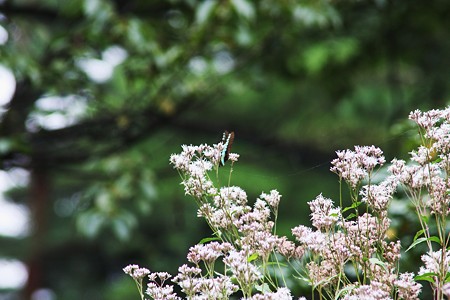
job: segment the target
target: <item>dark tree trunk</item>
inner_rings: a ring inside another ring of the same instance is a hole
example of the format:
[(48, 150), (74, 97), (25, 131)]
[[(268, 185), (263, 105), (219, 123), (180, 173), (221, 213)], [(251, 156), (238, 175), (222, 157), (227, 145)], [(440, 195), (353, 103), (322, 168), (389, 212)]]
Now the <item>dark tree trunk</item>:
[(31, 232), (28, 267), (29, 276), (25, 291), (24, 299), (31, 299), (31, 294), (38, 289), (43, 287), (43, 267), (42, 256), (45, 246), (46, 222), (49, 205), (49, 177), (46, 169), (42, 167), (37, 167), (31, 171), (30, 194), (29, 204), (31, 213)]

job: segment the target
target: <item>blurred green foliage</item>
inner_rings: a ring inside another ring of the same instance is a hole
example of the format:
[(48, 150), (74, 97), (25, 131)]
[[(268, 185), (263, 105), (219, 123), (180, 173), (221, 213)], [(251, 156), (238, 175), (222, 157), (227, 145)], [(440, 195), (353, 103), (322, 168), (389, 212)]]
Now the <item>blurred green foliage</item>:
[[(235, 166), (232, 183), (245, 188), (252, 200), (263, 191), (278, 189), (283, 196), (280, 211), (279, 233), (289, 234), (291, 226), (308, 223), (307, 202), (320, 193), (333, 198), (338, 192), (337, 179), (328, 170), (335, 151), (358, 144), (375, 144), (385, 150), (388, 161), (395, 156), (404, 157), (414, 142), (409, 138), (414, 131), (405, 121), (410, 110), (445, 106), (450, 98), (450, 33), (449, 4), (446, 0), (424, 1), (340, 1), (310, 0), (301, 1), (195, 0), (146, 1), (140, 0), (84, 0), (54, 1), (0, 0), (0, 25), (8, 31), (8, 41), (0, 47), (0, 64), (10, 69), (17, 80), (16, 92), (1, 114), (0, 162), (3, 170), (23, 168), (31, 172), (30, 186), (43, 177), (48, 193), (39, 189), (16, 188), (8, 193), (8, 199), (29, 206), (35, 225), (27, 238), (1, 238), (0, 255), (38, 262), (39, 279), (29, 285), (24, 297), (29, 296), (34, 288), (49, 287), (61, 299), (131, 299), (135, 294), (130, 280), (124, 280), (120, 269), (128, 263), (140, 263), (154, 270), (176, 271), (189, 247), (211, 233), (203, 222), (195, 218), (196, 206), (185, 197), (177, 173), (167, 164), (170, 153), (180, 152), (180, 144), (217, 143), (224, 128), (237, 132), (233, 151), (241, 155), (240, 162)], [(414, 230), (404, 226), (410, 222), (407, 215), (399, 214), (398, 234), (414, 235)], [(35, 211), (45, 211), (45, 223)]]

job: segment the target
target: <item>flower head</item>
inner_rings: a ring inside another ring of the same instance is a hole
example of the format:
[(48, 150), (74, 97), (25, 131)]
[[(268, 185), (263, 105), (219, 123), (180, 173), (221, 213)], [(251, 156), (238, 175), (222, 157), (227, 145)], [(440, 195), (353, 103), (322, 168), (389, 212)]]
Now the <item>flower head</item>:
[(311, 217), (312, 225), (318, 229), (329, 228), (333, 225), (339, 220), (341, 216), (341, 212), (339, 208), (334, 208), (332, 200), (324, 197), (320, 194), (313, 200), (308, 203), (310, 207), (311, 212)]
[(262, 273), (257, 269), (259, 268), (247, 259), (249, 255), (247, 251), (243, 250), (238, 251), (236, 250), (231, 250), (228, 254), (223, 260), (223, 261), (229, 268), (233, 275), (239, 283), (240, 286), (246, 288), (253, 286), (258, 280), (262, 278)]
[(284, 287), (280, 287), (276, 292), (269, 292), (262, 294), (256, 294), (246, 300), (292, 300), (293, 298), (291, 294), (290, 290)]
[(189, 252), (187, 256), (188, 261), (197, 264), (201, 261), (205, 262), (206, 263), (211, 263), (218, 259), (222, 254), (223, 256), (221, 244), (217, 242), (210, 242), (212, 243), (204, 244), (199, 244), (194, 246), (189, 249)]
[(345, 180), (352, 188), (356, 188), (361, 181), (378, 165), (381, 166), (385, 163), (385, 159), (380, 148), (373, 146), (356, 146), (354, 151), (349, 150), (337, 151), (336, 153), (338, 157), (332, 161), (331, 171), (337, 174), (341, 178)]
[(395, 280), (393, 284), (397, 287), (398, 293), (400, 298), (406, 300), (416, 300), (421, 291), (421, 285), (418, 283), (414, 281), (414, 274), (412, 273), (402, 273), (404, 274), (400, 274), (399, 279)]
[(133, 264), (134, 265), (129, 265), (124, 268), (123, 269), (124, 272), (129, 275), (134, 279), (141, 279), (150, 274), (150, 271), (146, 268), (141, 268), (137, 265)]
[(375, 211), (379, 212), (383, 212), (387, 211), (388, 206), (389, 202), (392, 198), (392, 196), (396, 189), (397, 185), (397, 180), (395, 176), (390, 176), (384, 181), (377, 185), (373, 184), (363, 186), (361, 191), (359, 192), (362, 197), (362, 201), (367, 203), (369, 207), (371, 207)]
[(378, 282), (373, 281), (368, 285), (362, 285), (357, 287), (344, 297), (343, 300), (393, 300), (390, 296), (389, 290), (390, 288), (385, 286)]
[(263, 193), (260, 195), (260, 199), (261, 199), (267, 202), (272, 209), (277, 209), (281, 199), (281, 196), (277, 190), (271, 190), (269, 194)]
[[(450, 250), (446, 251), (443, 256), (442, 249), (434, 252), (430, 252), (421, 256), (421, 260), (424, 262), (425, 266), (420, 267), (418, 274), (421, 275), (428, 273), (440, 274), (444, 276), (450, 271)], [(446, 266), (443, 274), (441, 274), (441, 265)], [(443, 260), (441, 259), (444, 255)]]

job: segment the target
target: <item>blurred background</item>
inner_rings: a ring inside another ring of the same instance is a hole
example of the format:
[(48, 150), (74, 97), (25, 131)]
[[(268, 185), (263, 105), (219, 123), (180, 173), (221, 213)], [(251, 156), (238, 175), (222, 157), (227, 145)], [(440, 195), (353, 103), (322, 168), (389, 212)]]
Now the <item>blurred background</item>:
[[(177, 173), (168, 163), (170, 154), (180, 152), (182, 144), (217, 143), (224, 129), (234, 130), (236, 135), (233, 151), (242, 155), (234, 168), (232, 184), (243, 186), (252, 202), (260, 193), (276, 189), (282, 194), (278, 228), (280, 233), (290, 235), (290, 228), (299, 224), (309, 225), (307, 203), (319, 194), (336, 199), (339, 190), (337, 178), (328, 171), (335, 151), (359, 145), (376, 145), (383, 149), (388, 161), (395, 157), (405, 158), (414, 144), (415, 129), (407, 122), (408, 113), (415, 109), (444, 108), (450, 99), (450, 3), (445, 0), (422, 1), (228, 0), (114, 0), (0, 0), (0, 270), (0, 299), (68, 300), (75, 299), (139, 299), (134, 284), (121, 270), (126, 264), (137, 263), (154, 271), (167, 271), (173, 274), (184, 263), (188, 248), (211, 234), (203, 220), (196, 218), (196, 208), (191, 198), (186, 198)], [(418, 228), (411, 213), (400, 204), (392, 211), (394, 229), (406, 249)], [(407, 268), (417, 272), (417, 255), (409, 254)], [(293, 289), (301, 296), (302, 286)]]

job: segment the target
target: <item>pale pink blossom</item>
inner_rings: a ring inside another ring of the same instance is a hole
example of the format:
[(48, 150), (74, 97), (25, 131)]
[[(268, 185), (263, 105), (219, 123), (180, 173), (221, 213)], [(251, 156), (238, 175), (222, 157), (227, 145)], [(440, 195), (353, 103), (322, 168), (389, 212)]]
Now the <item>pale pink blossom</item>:
[(369, 259), (367, 264), (369, 269), (366, 268), (367, 277), (368, 277), (375, 281), (382, 286), (386, 287), (385, 290), (388, 291), (392, 289), (394, 281), (397, 279), (396, 268), (397, 265), (394, 265), (376, 260), (371, 260)]
[(224, 300), (228, 300), (230, 295), (231, 295), (239, 289), (238, 285), (233, 284), (231, 278), (224, 276), (219, 276), (214, 278), (201, 278), (197, 283), (197, 288), (199, 295), (195, 296), (199, 299), (209, 299)]
[(277, 242), (277, 249), (280, 254), (289, 259), (290, 258), (293, 256), (296, 246), (294, 242), (288, 240), (287, 237), (283, 236), (284, 237), (280, 237)]
[(225, 208), (229, 208), (233, 205), (239, 206), (243, 206), (247, 205), (247, 195), (245, 191), (241, 188), (236, 186), (232, 186), (230, 187), (222, 187), (220, 190), (218, 195), (214, 197), (214, 202), (217, 207)]
[(384, 258), (389, 264), (394, 265), (398, 262), (401, 257), (401, 245), (400, 240), (395, 241), (397, 242), (393, 242), (387, 243), (386, 241), (382, 241), (382, 245), (384, 250), (383, 255)]
[(207, 244), (199, 244), (194, 246), (190, 248), (187, 257), (188, 261), (197, 264), (201, 261), (208, 263), (212, 263), (224, 254), (222, 252), (221, 244), (217, 242), (212, 242)]
[(432, 185), (428, 188), (430, 197), (426, 200), (426, 204), (430, 209), (431, 213), (437, 215), (446, 216), (449, 214), (450, 198), (448, 191), (449, 191), (450, 181), (448, 178), (447, 181), (443, 178), (439, 176), (434, 176), (432, 180)]
[(197, 267), (190, 267), (185, 264), (178, 268), (178, 274), (174, 277), (172, 281), (180, 286), (182, 292), (187, 295), (191, 296), (195, 295), (198, 291), (198, 286), (199, 276), (203, 270)]
[[(421, 266), (419, 270), (418, 274), (421, 275), (428, 273), (435, 273), (445, 277), (445, 276), (450, 270), (450, 249), (444, 253), (442, 252), (442, 248), (434, 252), (429, 252), (421, 256), (421, 260), (424, 262), (425, 266)], [(442, 275), (441, 269), (441, 265), (445, 266), (444, 272)]]
[(377, 252), (377, 245), (383, 241), (386, 236), (386, 232), (389, 227), (390, 221), (386, 218), (379, 219), (367, 213), (351, 221), (346, 221), (342, 224), (345, 235), (346, 246), (350, 252), (350, 257), (362, 264), (364, 264), (367, 258), (372, 257), (373, 254)]
[(141, 279), (150, 274), (150, 271), (146, 268), (142, 268), (135, 264), (131, 264), (133, 265), (129, 265), (124, 268), (123, 269), (124, 272), (131, 277), (136, 280)]
[(222, 149), (223, 149), (223, 144), (220, 143), (216, 145), (213, 145), (213, 147), (209, 147), (209, 145), (203, 152), (204, 157), (210, 161), (214, 166), (218, 166), (220, 162)]
[(240, 156), (239, 154), (235, 153), (229, 153), (228, 160), (229, 160), (233, 163), (237, 162)]
[(165, 284), (165, 281), (172, 276), (166, 272), (156, 272), (148, 275), (149, 281), (147, 287), (146, 294), (153, 298), (155, 300), (181, 300), (181, 298), (177, 296), (173, 289), (173, 285)]
[(442, 115), (441, 111), (439, 110), (431, 110), (427, 112), (423, 112), (417, 109), (409, 114), (409, 119), (413, 121), (421, 127), (425, 129), (428, 129), (432, 127), (441, 119)]
[(252, 253), (257, 253), (259, 257), (265, 260), (271, 255), (279, 243), (279, 237), (269, 232), (265, 231), (259, 231), (257, 230), (252, 232), (248, 232), (245, 236), (241, 238), (240, 243), (248, 246)]
[(209, 161), (202, 159), (198, 159), (198, 160), (191, 162), (188, 167), (187, 171), (189, 174), (189, 176), (196, 177), (203, 177), (208, 171), (212, 170), (213, 166), (213, 164)]
[(418, 296), (420, 294), (421, 290), (421, 285), (418, 283), (414, 281), (414, 274), (412, 273), (402, 273), (397, 280), (394, 281), (394, 285), (396, 286), (398, 293), (400, 299), (409, 300), (414, 300), (419, 299)]
[(255, 283), (261, 279), (263, 275), (262, 275), (257, 266), (248, 260), (249, 254), (247, 251), (243, 250), (238, 251), (234, 250), (230, 250), (228, 254), (223, 260), (225, 264), (230, 270), (234, 277), (237, 281), (242, 289), (247, 290), (252, 287)]
[(184, 185), (185, 194), (188, 195), (192, 196), (199, 199), (206, 195), (210, 194), (215, 192), (215, 188), (213, 182), (209, 180), (205, 177), (190, 177), (186, 180), (182, 181), (182, 185)]
[(416, 162), (420, 165), (423, 165), (429, 162), (432, 158), (430, 149), (425, 147), (421, 145), (417, 150), (418, 151), (412, 151), (410, 152), (411, 158), (411, 160)]
[(328, 247), (324, 247), (325, 251), (322, 252), (323, 258), (330, 260), (334, 264), (335, 264), (337, 269), (342, 268), (345, 263), (349, 260), (351, 256), (360, 256), (360, 252), (358, 252), (358, 255), (354, 255), (354, 251), (352, 247), (350, 247), (345, 233), (341, 231), (337, 231), (332, 234), (328, 237)]
[(293, 228), (292, 233), (296, 239), (298, 241), (303, 244), (312, 251), (320, 253), (320, 252), (324, 251), (324, 248), (327, 247), (327, 238), (325, 234), (319, 231), (314, 231), (313, 232), (311, 228), (301, 225)]
[(341, 213), (339, 208), (335, 208), (332, 200), (324, 197), (320, 194), (312, 201), (308, 202), (311, 212), (310, 216), (311, 216), (312, 225), (318, 229), (330, 229), (341, 217)]
[(427, 132), (426, 136), (434, 141), (434, 142), (431, 150), (435, 150), (440, 153), (447, 153), (450, 149), (450, 134), (449, 136), (450, 128), (450, 124), (446, 122), (445, 122), (440, 125), (441, 126), (431, 128)]
[(404, 185), (409, 188), (416, 189), (420, 189), (429, 185), (432, 183), (432, 178), (439, 176), (440, 172), (439, 166), (435, 164), (428, 164), (423, 166), (419, 165), (406, 165), (406, 161), (394, 159), (392, 160), (391, 165), (388, 169), (396, 178), (398, 182)]
[(306, 267), (308, 271), (308, 275), (311, 282), (311, 285), (316, 286), (329, 286), (334, 283), (336, 283), (338, 279), (338, 275), (340, 271), (332, 261), (328, 260), (324, 260), (318, 263), (313, 261), (309, 262)]
[(444, 285), (442, 289), (443, 294), (448, 298), (450, 298), (450, 282), (445, 284)]
[(359, 286), (354, 289), (348, 294), (343, 297), (343, 300), (390, 300), (394, 299), (390, 296), (389, 287), (384, 286), (380, 283), (375, 281), (371, 281), (370, 285), (363, 285)]
[(148, 282), (147, 287), (146, 294), (150, 296), (152, 299), (157, 300), (181, 300), (181, 298), (177, 296), (173, 289), (173, 285), (169, 285), (161, 286), (153, 282)]
[[(211, 170), (215, 165), (216, 167), (219, 165), (222, 151), (224, 146), (221, 142), (220, 144), (214, 144), (212, 147), (206, 144), (202, 144), (198, 146), (188, 145), (182, 145), (182, 152), (179, 154), (172, 154), (170, 157), (170, 162), (177, 170), (190, 176), (203, 176), (204, 173)], [(238, 154), (231, 157), (235, 160), (237, 160)]]
[(385, 163), (385, 159), (380, 148), (373, 146), (355, 146), (353, 151), (349, 150), (339, 151), (335, 151), (338, 157), (332, 161), (332, 166), (330, 170), (335, 173), (349, 184), (352, 188), (356, 188), (361, 182), (364, 179), (371, 173), (376, 166), (381, 166)]
[(155, 272), (150, 274), (149, 273), (148, 277), (150, 281), (154, 281), (158, 280), (162, 283), (163, 283), (172, 276), (168, 273), (166, 272)]
[(240, 300), (291, 300), (294, 298), (291, 294), (290, 290), (284, 287), (280, 287), (282, 288), (278, 288), (278, 290), (274, 292), (267, 292), (263, 294), (256, 294), (249, 298), (243, 298)]
[(387, 211), (388, 206), (393, 194), (396, 190), (397, 185), (398, 181), (397, 182), (396, 176), (390, 176), (384, 181), (379, 184), (372, 184), (363, 186), (359, 194), (362, 196), (362, 201), (368, 203), (366, 204), (375, 211), (380, 212)]
[(261, 199), (267, 202), (271, 208), (276, 209), (277, 209), (281, 199), (281, 196), (277, 190), (271, 190), (269, 194), (263, 193), (260, 195), (260, 199)]

